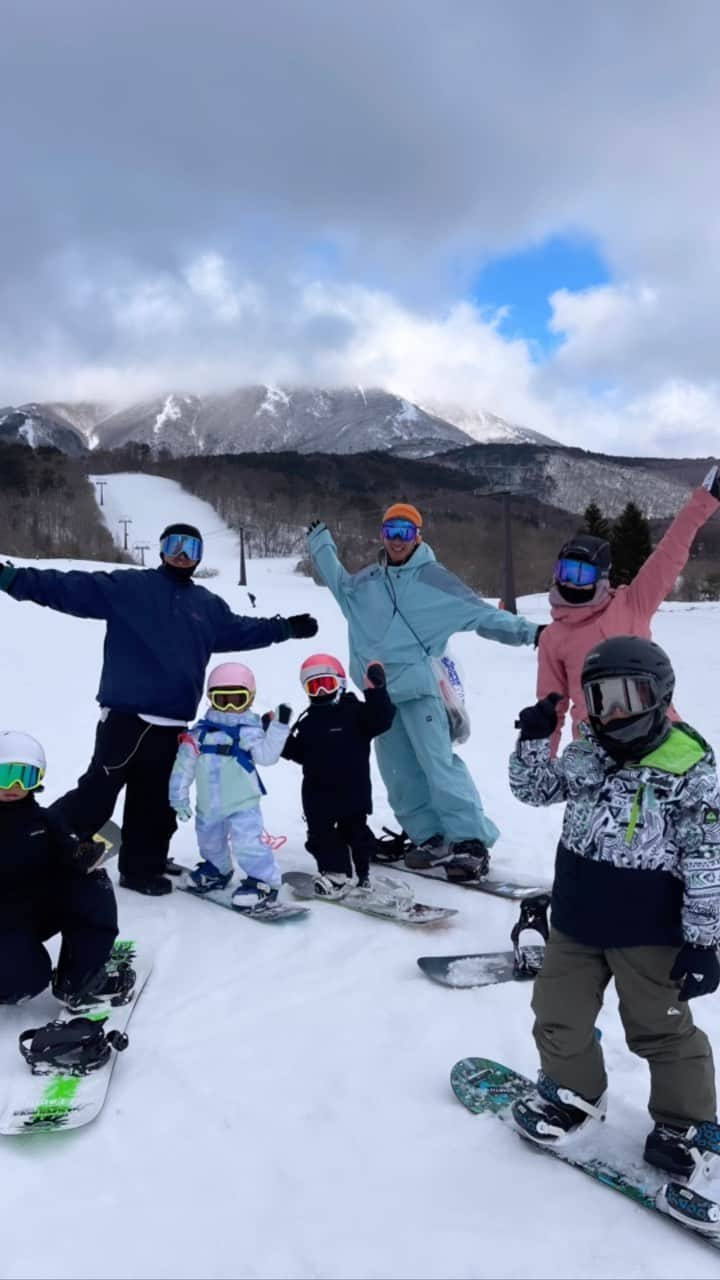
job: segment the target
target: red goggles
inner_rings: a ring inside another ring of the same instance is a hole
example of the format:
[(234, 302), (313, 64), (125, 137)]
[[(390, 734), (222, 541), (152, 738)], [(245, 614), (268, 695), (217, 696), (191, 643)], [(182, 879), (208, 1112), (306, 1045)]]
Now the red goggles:
[(306, 678), (305, 687), (308, 696), (314, 697), (321, 693), (330, 694), (337, 692), (340, 686), (340, 682), (337, 676), (330, 674), (324, 674)]

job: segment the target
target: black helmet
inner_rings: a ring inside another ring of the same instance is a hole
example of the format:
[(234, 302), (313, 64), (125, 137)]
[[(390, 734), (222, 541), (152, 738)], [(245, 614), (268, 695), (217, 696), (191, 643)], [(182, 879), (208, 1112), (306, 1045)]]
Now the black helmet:
[[(675, 677), (671, 662), (666, 653), (655, 642), (636, 636), (616, 636), (601, 643), (587, 655), (582, 672), (582, 683), (591, 726), (598, 741), (617, 759), (637, 758), (651, 751), (663, 741), (669, 730), (667, 715), (674, 689)], [(607, 715), (614, 705), (622, 714), (609, 720)]]
[(595, 565), (600, 570), (601, 576), (605, 576), (609, 573), (611, 562), (610, 546), (608, 541), (585, 532), (579, 531), (569, 541), (564, 544), (559, 553), (559, 558), (574, 559)]

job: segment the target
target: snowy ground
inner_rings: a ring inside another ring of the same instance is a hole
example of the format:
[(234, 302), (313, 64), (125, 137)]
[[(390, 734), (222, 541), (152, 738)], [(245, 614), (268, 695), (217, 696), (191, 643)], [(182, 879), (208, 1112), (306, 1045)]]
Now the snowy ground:
[[(417, 955), (504, 948), (517, 911), (501, 901), (411, 877), (409, 881), (424, 900), (461, 909), (449, 927), (413, 930), (316, 903), (309, 921), (273, 927), (255, 924), (181, 894), (153, 901), (119, 890), (121, 933), (152, 943), (156, 968), (133, 1018), (130, 1050), (119, 1059), (105, 1111), (94, 1125), (75, 1133), (0, 1140), (1, 1277), (347, 1278), (610, 1277), (718, 1277), (717, 1255), (707, 1246), (560, 1165), (526, 1151), (505, 1127), (466, 1114), (449, 1092), (448, 1072), (455, 1059), (472, 1054), (494, 1057), (533, 1074), (536, 1067), (527, 985), (455, 993), (430, 984), (415, 966)], [(47, 800), (71, 785), (91, 754), (103, 627), (0, 598), (1, 725), (28, 730), (44, 741), (49, 757)], [(456, 640), (468, 681), (474, 730), (464, 753), (502, 835), (494, 867), (523, 879), (550, 878), (561, 811), (532, 812), (512, 800), (505, 779), (516, 711), (534, 698), (535, 654), (463, 636)], [(291, 561), (250, 561), (250, 583), (260, 615), (311, 610), (321, 623), (319, 642), (292, 642), (248, 655), (258, 680), (260, 710), (286, 700), (300, 710), (299, 662), (318, 645), (346, 657), (345, 627), (329, 592), (294, 574)], [(110, 476), (103, 511), (115, 533), (121, 516), (132, 517), (132, 541), (151, 542), (171, 518), (196, 522), (207, 534), (206, 563), (220, 573), (207, 583), (241, 613), (253, 612), (246, 591), (237, 585), (237, 542), (207, 505), (156, 477)], [(655, 635), (676, 660), (680, 712), (719, 746), (720, 701), (716, 696), (719, 607), (675, 605), (662, 609)], [(646, 1131), (647, 1068), (625, 1050), (612, 995), (600, 1020), (612, 1094), (635, 1108), (626, 1130)], [(285, 868), (307, 866), (299, 804), (299, 770), (285, 761), (267, 771), (266, 827), (290, 838), (280, 857)], [(720, 1003), (712, 998), (696, 1003), (697, 1018), (720, 1046)], [(32, 1005), (21, 1012), (0, 1010), (0, 1027), (33, 1026)], [(181, 830), (171, 852), (193, 865), (193, 831)], [(522, 611), (539, 621), (548, 618), (544, 597), (523, 600)], [(0, 1063), (7, 1071), (17, 1055), (10, 1035), (1, 1037)], [(391, 818), (376, 778), (376, 827)]]

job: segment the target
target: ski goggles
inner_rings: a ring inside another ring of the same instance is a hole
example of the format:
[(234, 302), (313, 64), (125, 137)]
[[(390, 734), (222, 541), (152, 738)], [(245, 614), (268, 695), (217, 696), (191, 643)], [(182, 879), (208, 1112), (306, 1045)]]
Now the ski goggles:
[(382, 526), (382, 532), (383, 538), (389, 540), (396, 539), (400, 539), (405, 542), (410, 542), (416, 539), (418, 532), (418, 527), (410, 521), (400, 519), (384, 522)]
[(308, 696), (314, 697), (321, 693), (332, 694), (337, 692), (340, 686), (340, 682), (338, 677), (332, 674), (324, 674), (315, 676), (309, 676), (304, 683)]
[(589, 714), (603, 722), (616, 717), (622, 718), (637, 715), (654, 709), (657, 705), (657, 695), (653, 681), (645, 676), (621, 675), (602, 677), (588, 681), (583, 687)]
[(601, 572), (598, 566), (579, 559), (562, 557), (557, 562), (555, 572), (555, 582), (580, 587), (588, 587), (596, 584), (601, 576)]
[(171, 533), (161, 540), (160, 547), (164, 555), (170, 558), (184, 553), (191, 561), (200, 561), (203, 553), (203, 543), (201, 538), (180, 533)]
[(254, 692), (246, 688), (230, 689), (213, 688), (209, 692), (209, 698), (212, 708), (221, 711), (228, 711), (241, 712), (249, 707), (254, 698)]
[(33, 765), (17, 763), (0, 763), (0, 790), (8, 790), (18, 784), (24, 792), (33, 790), (40, 786), (44, 775), (44, 770), (37, 766)]

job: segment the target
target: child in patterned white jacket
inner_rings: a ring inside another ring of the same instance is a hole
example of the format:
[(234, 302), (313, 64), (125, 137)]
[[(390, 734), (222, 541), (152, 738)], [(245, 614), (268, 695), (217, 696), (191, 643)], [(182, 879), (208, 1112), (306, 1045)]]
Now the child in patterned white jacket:
[(550, 938), (533, 993), (534, 1034), (542, 1065), (536, 1092), (515, 1103), (512, 1118), (525, 1135), (548, 1146), (561, 1141), (591, 1118), (603, 1118), (607, 1080), (595, 1024), (607, 985), (614, 978), (628, 1047), (649, 1062), (651, 1085), (649, 1110), (655, 1124), (645, 1143), (645, 1161), (689, 1182), (670, 1182), (661, 1189), (662, 1208), (707, 1232), (720, 1229), (720, 1142), (712, 1051), (707, 1036), (694, 1024), (687, 1000), (716, 991), (720, 981), (720, 788), (712, 750), (694, 729), (668, 720), (675, 677), (667, 655), (651, 641), (635, 636), (616, 636), (588, 653), (581, 678), (589, 719), (560, 759), (550, 758), (559, 692), (520, 712), (520, 738), (510, 760), (510, 788), (518, 800), (535, 806), (567, 802), (556, 858)]
[(233, 893), (232, 906), (239, 910), (248, 910), (276, 899), (281, 880), (280, 870), (270, 845), (264, 839), (260, 800), (265, 791), (255, 765), (272, 765), (279, 759), (289, 732), (291, 708), (282, 703), (268, 723), (251, 709), (257, 687), (252, 670), (240, 663), (223, 663), (212, 671), (206, 683), (210, 706), (203, 719), (182, 735), (169, 786), (170, 804), (182, 822), (191, 818), (189, 794), (193, 781), (196, 785), (196, 832), (202, 861), (189, 876), (195, 891), (201, 893), (228, 886), (233, 874), (231, 852), (246, 876)]

